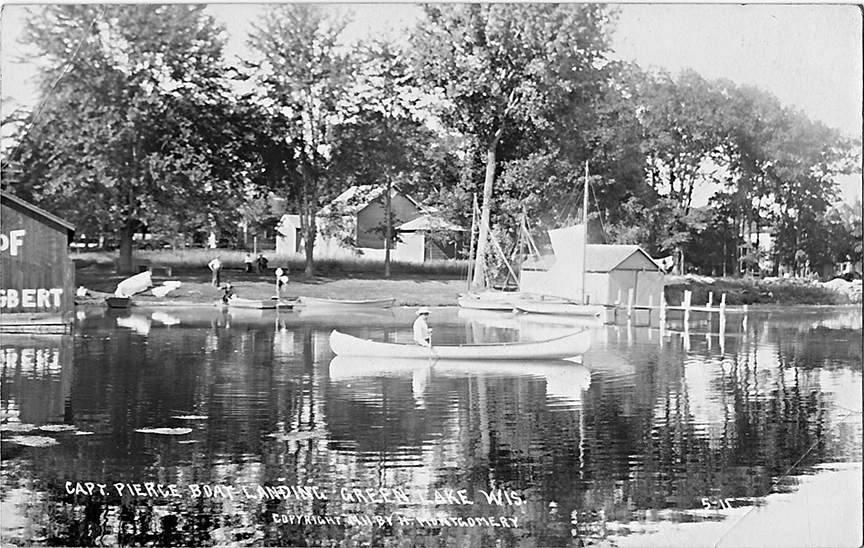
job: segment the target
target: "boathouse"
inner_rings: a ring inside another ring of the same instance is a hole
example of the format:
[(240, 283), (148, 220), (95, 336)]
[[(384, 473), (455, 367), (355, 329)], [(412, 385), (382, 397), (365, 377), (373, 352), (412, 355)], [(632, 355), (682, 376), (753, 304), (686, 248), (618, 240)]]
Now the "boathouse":
[(74, 303), (74, 266), (68, 252), (68, 246), (74, 236), (74, 228), (70, 223), (5, 191), (0, 191), (0, 285), (0, 332), (66, 332), (73, 321)]
[(616, 304), (626, 305), (630, 289), (634, 294), (634, 306), (659, 306), (663, 296), (664, 282), (664, 271), (646, 252), (636, 245), (600, 245), (590, 244), (583, 251), (584, 231), (581, 225), (549, 231), (554, 255), (531, 259), (522, 264), (520, 286), (522, 292), (565, 298), (581, 302), (583, 298), (583, 279), (582, 272), (584, 263), (584, 296), (590, 304), (612, 306)]

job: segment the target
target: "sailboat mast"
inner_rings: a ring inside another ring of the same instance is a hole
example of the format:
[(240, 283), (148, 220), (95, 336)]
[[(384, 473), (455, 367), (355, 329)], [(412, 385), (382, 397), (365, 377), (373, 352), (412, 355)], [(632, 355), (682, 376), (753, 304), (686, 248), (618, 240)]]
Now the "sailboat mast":
[(582, 304), (588, 304), (586, 300), (586, 281), (587, 259), (588, 235), (588, 202), (589, 204), (588, 193), (589, 190), (588, 185), (588, 161), (585, 162), (585, 178), (583, 202), (583, 221), (584, 229), (583, 252), (582, 279)]

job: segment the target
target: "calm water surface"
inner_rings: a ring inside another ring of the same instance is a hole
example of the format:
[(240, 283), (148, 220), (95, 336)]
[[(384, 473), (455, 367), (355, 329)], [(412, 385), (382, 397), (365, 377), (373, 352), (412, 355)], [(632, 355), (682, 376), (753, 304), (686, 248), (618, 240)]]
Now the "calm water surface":
[[(696, 323), (687, 331), (621, 325), (594, 327), (594, 344), (581, 365), (564, 361), (456, 363), (334, 359), (327, 340), (332, 328), (378, 340), (409, 341), (412, 310), (348, 314), (160, 308), (117, 312), (99, 308), (81, 311), (73, 335), (2, 338), (2, 541), (11, 545), (308, 546), (565, 546), (770, 545), (861, 544), (862, 378), (862, 314), (860, 308), (793, 308), (731, 316), (722, 337), (713, 322)], [(564, 320), (439, 308), (430, 318), (437, 344), (543, 339), (574, 329)], [(811, 522), (820, 510), (832, 516), (830, 531)], [(805, 525), (807, 538), (787, 539)]]

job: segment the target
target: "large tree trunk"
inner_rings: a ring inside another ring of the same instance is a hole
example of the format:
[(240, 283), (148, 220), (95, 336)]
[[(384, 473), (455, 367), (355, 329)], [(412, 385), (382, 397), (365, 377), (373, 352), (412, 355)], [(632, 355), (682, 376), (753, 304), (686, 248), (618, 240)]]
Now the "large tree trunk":
[(316, 222), (313, 214), (307, 214), (307, 219), (305, 233), (304, 237), (305, 241), (305, 270), (304, 272), (306, 276), (313, 276), (315, 272), (314, 259), (314, 247), (316, 235)]
[(475, 258), (475, 265), (471, 288), (476, 290), (482, 288), (485, 284), (485, 263), (484, 259), (487, 242), (489, 235), (491, 201), (496, 167), (496, 156), (497, 146), (503, 132), (503, 127), (499, 127), (487, 149), (486, 169), (485, 174), (483, 198), (478, 240)]
[(384, 273), (385, 279), (389, 279), (391, 272), (391, 241), (393, 228), (392, 223), (391, 183), (389, 173), (385, 175), (386, 179), (385, 202), (385, 250)]
[(134, 274), (134, 267), (132, 254), (133, 234), (131, 223), (127, 222), (120, 228), (120, 241), (119, 254), (117, 268), (118, 273), (123, 274)]

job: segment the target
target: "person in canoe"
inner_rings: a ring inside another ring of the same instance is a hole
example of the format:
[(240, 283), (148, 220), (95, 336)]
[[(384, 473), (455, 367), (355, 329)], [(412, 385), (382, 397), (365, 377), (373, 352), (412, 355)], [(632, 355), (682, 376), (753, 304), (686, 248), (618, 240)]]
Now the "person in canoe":
[(430, 313), (429, 309), (425, 307), (420, 307), (416, 313), (417, 317), (413, 325), (414, 340), (418, 344), (422, 346), (431, 348), (431, 337), (432, 329), (428, 327), (427, 320)]

